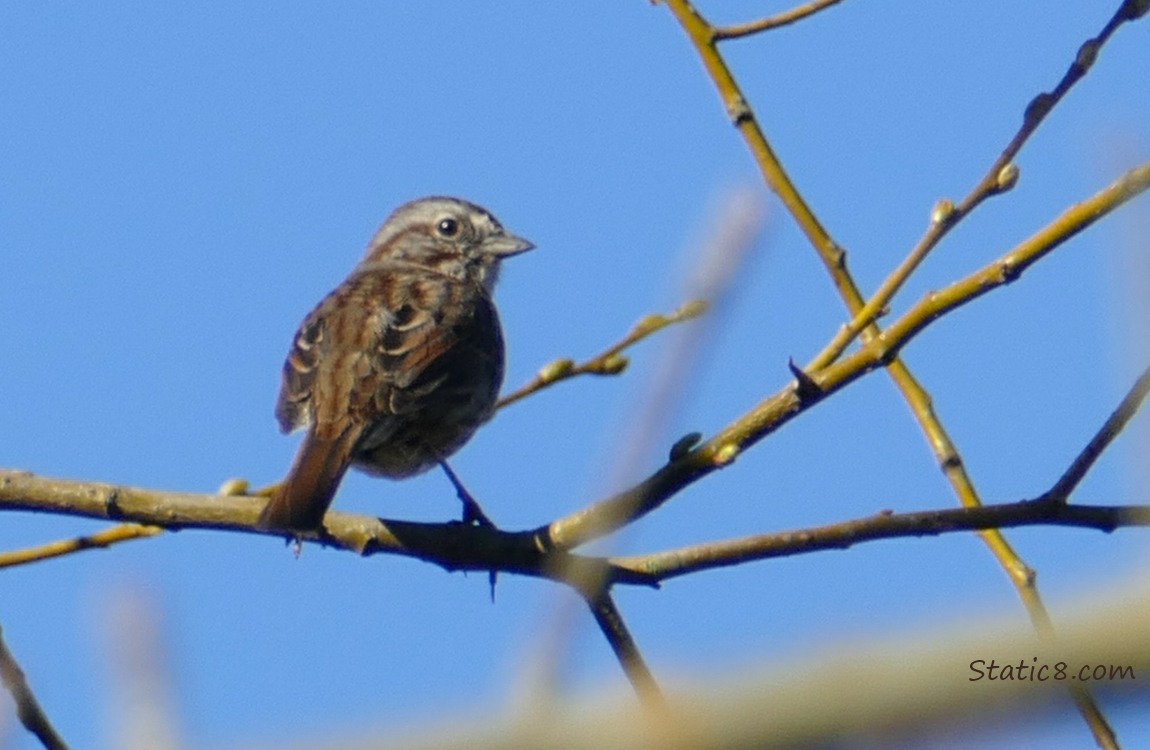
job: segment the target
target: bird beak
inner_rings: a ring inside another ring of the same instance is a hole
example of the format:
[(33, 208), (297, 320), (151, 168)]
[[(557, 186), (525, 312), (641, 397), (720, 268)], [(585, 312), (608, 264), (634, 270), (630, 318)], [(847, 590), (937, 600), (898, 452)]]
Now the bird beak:
[(483, 252), (501, 258), (510, 257), (534, 249), (535, 245), (528, 240), (509, 233), (503, 233), (488, 238), (483, 244)]

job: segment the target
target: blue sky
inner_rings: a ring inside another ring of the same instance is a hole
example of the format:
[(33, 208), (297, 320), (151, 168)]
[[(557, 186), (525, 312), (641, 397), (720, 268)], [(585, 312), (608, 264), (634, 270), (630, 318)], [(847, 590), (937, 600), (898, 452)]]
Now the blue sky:
[[(815, 255), (766, 189), (686, 39), (665, 8), (640, 1), (595, 4), (501, 3), (202, 4), (180, 7), (128, 1), (65, 8), (17, 1), (0, 6), (0, 232), (4, 282), (0, 290), (0, 465), (56, 476), (206, 493), (232, 475), (270, 483), (285, 472), (297, 443), (278, 434), (272, 414), (281, 362), (299, 319), (350, 270), (379, 222), (398, 204), (428, 193), (458, 194), (483, 205), (540, 249), (506, 264), (498, 297), (508, 344), (508, 388), (558, 356), (587, 357), (622, 336), (640, 316), (680, 305), (685, 274), (725, 195), (749, 188), (770, 216), (732, 298), (716, 322), (664, 442), (694, 429), (711, 434), (787, 382), (786, 360), (809, 361), (845, 318)], [(545, 583), (502, 576), (493, 605), (483, 575), (450, 574), (420, 562), (307, 548), (297, 561), (272, 538), (190, 531), (2, 572), (0, 623), (50, 714), (74, 747), (115, 748), (117, 723), (108, 626), (124, 597), (141, 597), (157, 609), (182, 737), (196, 747), (309, 735), (333, 727), (414, 726), (457, 711), (504, 705), (568, 595)], [(1116, 3), (934, 5), (853, 1), (797, 26), (724, 46), (766, 133), (827, 228), (847, 250), (859, 285), (873, 290), (920, 236), (936, 199), (963, 197), (1010, 139), (1031, 96), (1055, 85), (1081, 42), (1101, 28)], [(1064, 247), (1022, 279), (935, 325), (905, 350), (988, 501), (1033, 497), (1054, 481), (1146, 363), (1147, 205), (1143, 198)], [(657, 677), (712, 675), (745, 662), (791, 659), (841, 641), (896, 631), (918, 632), (955, 618), (1023, 612), (1011, 585), (974, 536), (886, 542), (675, 579), (661, 591), (620, 591), (619, 603)], [(622, 535), (613, 548), (634, 552), (955, 502), (891, 381), (877, 372), (814, 409)], [(1022, 154), (1017, 190), (988, 204), (953, 234), (894, 303), (897, 310), (989, 261), (1150, 154), (1150, 24), (1127, 25)], [(452, 463), (500, 526), (533, 528), (608, 492), (602, 477), (671, 336), (638, 346), (626, 377), (569, 382), (498, 415)], [(1058, 618), (1081, 595), (1145, 567), (1145, 534), (1033, 529), (1010, 533)], [(455, 518), (458, 504), (442, 475), (432, 474), (401, 483), (350, 477), (335, 508), (424, 521)], [(1136, 426), (1080, 489), (1082, 502), (1144, 502), (1146, 427)], [(580, 612), (563, 673), (573, 691), (617, 687), (624, 679), (589, 617)], [(4, 514), (0, 548), (11, 549), (103, 528), (80, 519)], [(1025, 731), (1026, 742), (1082, 747), (1090, 738), (1069, 707), (1063, 722)], [(741, 2), (702, 7), (719, 21), (742, 21), (785, 5)], [(1131, 748), (1148, 724), (1128, 708), (1111, 716)], [(649, 474), (658, 459), (628, 468), (623, 482)], [(8, 747), (36, 747), (17, 730)]]

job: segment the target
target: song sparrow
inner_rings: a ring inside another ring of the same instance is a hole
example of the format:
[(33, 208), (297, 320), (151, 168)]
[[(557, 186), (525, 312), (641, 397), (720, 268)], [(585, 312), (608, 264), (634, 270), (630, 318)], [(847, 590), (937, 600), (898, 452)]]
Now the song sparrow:
[(493, 412), (504, 371), (504, 347), (499, 319), (491, 296), (502, 259), (533, 249), (532, 243), (505, 231), (491, 213), (467, 201), (448, 197), (427, 197), (399, 207), (381, 226), (358, 265), (302, 322), (285, 362), (276, 413), (282, 432), (306, 428), (306, 435), (286, 479), (276, 490), (258, 520), (262, 529), (305, 531), (318, 528), (348, 467), (354, 466), (369, 473), (396, 478), (422, 473), (458, 450)]

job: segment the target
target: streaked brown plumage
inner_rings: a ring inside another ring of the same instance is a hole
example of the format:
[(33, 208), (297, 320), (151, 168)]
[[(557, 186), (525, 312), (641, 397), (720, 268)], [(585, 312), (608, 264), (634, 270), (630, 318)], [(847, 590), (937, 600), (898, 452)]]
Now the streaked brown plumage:
[(308, 429), (292, 467), (260, 516), (261, 528), (301, 532), (318, 528), (346, 471), (352, 465), (369, 473), (398, 478), (424, 472), (459, 449), (492, 413), (503, 378), (504, 352), (499, 319), (491, 296), (501, 259), (532, 249), (532, 244), (505, 231), (489, 212), (464, 200), (433, 196), (402, 205), (385, 221), (354, 271), (303, 320), (286, 360), (276, 414), (283, 432)]

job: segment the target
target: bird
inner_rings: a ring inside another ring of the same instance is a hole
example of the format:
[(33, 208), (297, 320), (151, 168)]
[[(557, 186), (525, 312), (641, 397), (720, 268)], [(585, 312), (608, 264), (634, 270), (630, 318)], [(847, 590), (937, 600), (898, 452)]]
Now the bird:
[(304, 430), (303, 440), (285, 479), (275, 487), (256, 524), (261, 530), (297, 533), (319, 530), (345, 473), (351, 468), (399, 480), (427, 471), (458, 451), (493, 414), (504, 375), (504, 340), (493, 293), (502, 261), (535, 248), (531, 242), (505, 230), (489, 210), (455, 197), (429, 196), (401, 205), (382, 223), (357, 266), (302, 320), (282, 368), (282, 379), (275, 412), (282, 433)]

